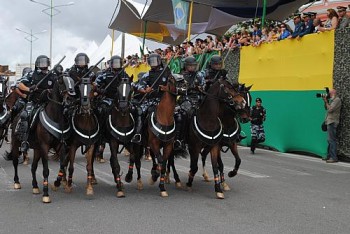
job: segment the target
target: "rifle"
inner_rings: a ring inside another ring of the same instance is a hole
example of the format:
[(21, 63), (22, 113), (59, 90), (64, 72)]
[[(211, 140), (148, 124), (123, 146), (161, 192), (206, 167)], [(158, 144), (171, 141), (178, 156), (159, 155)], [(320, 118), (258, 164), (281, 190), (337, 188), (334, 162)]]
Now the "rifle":
[(39, 81), (36, 85), (36, 87), (40, 87), (39, 86), (52, 72), (59, 64), (60, 66), (60, 64), (66, 57), (65, 55), (54, 67), (50, 70), (46, 76)]
[[(85, 77), (90, 73), (91, 73), (93, 69), (97, 67), (97, 65), (101, 63), (105, 58), (106, 57), (101, 58), (94, 66), (90, 67), (90, 68), (80, 79), (84, 78)], [(79, 83), (79, 81), (75, 83), (75, 88)]]
[[(162, 77), (162, 76), (167, 69), (171, 70), (169, 69), (169, 65), (172, 61), (174, 57), (174, 55), (173, 55), (170, 60), (166, 67), (165, 67), (161, 73), (156, 79), (151, 86), (152, 89), (155, 84), (156, 84), (160, 77)], [(142, 103), (145, 98), (149, 93), (146, 93), (139, 102), (140, 103)]]

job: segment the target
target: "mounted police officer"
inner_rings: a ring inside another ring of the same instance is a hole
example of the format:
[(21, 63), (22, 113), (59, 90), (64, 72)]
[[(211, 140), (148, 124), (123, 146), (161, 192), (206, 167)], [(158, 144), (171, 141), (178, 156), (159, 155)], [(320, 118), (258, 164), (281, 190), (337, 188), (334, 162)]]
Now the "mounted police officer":
[(83, 77), (89, 70), (88, 66), (90, 62), (90, 60), (88, 56), (84, 53), (78, 53), (75, 58), (74, 61), (74, 65), (70, 68), (68, 72), (70, 77), (74, 80), (75, 83), (79, 83)]
[[(18, 134), (19, 138), (22, 142), (21, 147), (21, 152), (26, 152), (29, 148), (28, 137), (31, 117), (38, 108), (41, 103), (45, 100), (42, 94), (44, 90), (51, 89), (56, 81), (57, 77), (54, 73), (49, 73), (48, 68), (50, 65), (50, 60), (46, 55), (41, 55), (37, 57), (35, 64), (35, 70), (29, 73), (21, 79), (18, 85), (19, 90), (25, 94), (20, 97), (24, 101), (25, 105), (20, 114), (20, 120), (16, 128), (15, 133)], [(41, 80), (46, 77), (43, 81)]]
[(175, 140), (174, 147), (175, 152), (183, 153), (187, 150), (184, 142), (184, 136), (185, 130), (188, 124), (188, 121), (191, 117), (195, 109), (197, 109), (202, 98), (202, 95), (200, 91), (204, 87), (205, 81), (204, 77), (205, 73), (203, 72), (197, 71), (197, 61), (192, 55), (184, 59), (184, 69), (181, 73), (182, 77), (176, 81), (179, 95), (181, 95), (177, 102), (174, 115), (176, 126), (176, 136)]
[(156, 106), (157, 106), (160, 101), (161, 93), (157, 92), (159, 85), (165, 85), (167, 82), (169, 74), (170, 76), (170, 71), (168, 67), (164, 68), (163, 67), (160, 55), (153, 53), (148, 58), (148, 63), (151, 67), (150, 71), (144, 74), (135, 87), (136, 90), (141, 94), (145, 94), (146, 96), (143, 102), (140, 107), (137, 107), (136, 129), (136, 133), (131, 141), (135, 143), (141, 143), (141, 134), (143, 122), (142, 121), (147, 115), (148, 112), (152, 110)]
[(226, 79), (227, 73), (228, 73), (223, 67), (223, 60), (221, 56), (219, 55), (213, 55), (210, 60), (208, 69), (206, 69), (205, 74), (206, 89), (207, 91), (210, 86), (210, 85), (220, 78), (222, 78)]
[(95, 149), (101, 153), (100, 158), (103, 158), (102, 154), (105, 144), (106, 139), (104, 138), (105, 134), (106, 126), (106, 120), (111, 110), (113, 104), (113, 100), (115, 99), (118, 92), (118, 87), (120, 84), (122, 78), (129, 78), (128, 74), (124, 71), (123, 66), (123, 60), (120, 56), (114, 55), (116, 56), (112, 56), (108, 63), (109, 65), (96, 79), (94, 83), (94, 89), (103, 97), (98, 104), (98, 114), (99, 122), (101, 127), (100, 132), (101, 140), (100, 145), (100, 149)]

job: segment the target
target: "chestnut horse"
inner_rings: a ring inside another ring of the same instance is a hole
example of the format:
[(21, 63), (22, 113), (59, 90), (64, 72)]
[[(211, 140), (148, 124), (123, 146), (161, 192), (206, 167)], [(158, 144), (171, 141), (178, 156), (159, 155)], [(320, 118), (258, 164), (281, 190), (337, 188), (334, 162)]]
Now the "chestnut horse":
[(223, 112), (227, 105), (231, 105), (236, 109), (245, 109), (246, 102), (244, 98), (233, 85), (226, 80), (222, 79), (219, 79), (213, 83), (205, 94), (205, 97), (198, 109), (192, 118), (190, 123), (188, 137), (188, 145), (190, 157), (190, 170), (187, 185), (188, 189), (191, 190), (194, 177), (198, 169), (198, 160), (201, 149), (208, 147), (210, 147), (211, 159), (214, 177), (216, 197), (220, 199), (224, 199), (224, 195), (220, 186), (218, 165), (218, 161), (220, 157), (220, 151), (221, 147), (220, 142), (223, 136), (223, 126), (219, 117), (222, 116)]
[[(74, 84), (73, 80), (70, 78), (61, 76), (55, 83), (51, 92), (44, 92), (43, 95), (47, 95), (47, 104), (40, 107), (36, 113), (30, 126), (30, 137), (29, 139), (30, 147), (34, 149), (34, 156), (31, 170), (32, 174), (32, 178), (33, 194), (40, 194), (36, 177), (36, 172), (39, 160), (42, 159), (43, 169), (43, 196), (42, 200), (45, 204), (51, 202), (48, 192), (48, 178), (49, 174), (48, 161), (48, 155), (49, 149), (53, 148), (58, 152), (63, 149), (62, 145), (69, 133), (69, 124), (67, 119), (62, 118), (64, 107), (71, 105), (71, 103), (75, 94), (72, 88)], [(14, 181), (14, 189), (20, 189), (21, 187), (18, 175), (18, 159), (20, 155), (19, 149), (21, 144), (16, 135), (17, 134), (12, 134), (12, 146), (13, 164), (15, 172)], [(16, 116), (12, 128), (12, 132), (14, 133), (17, 123), (19, 119), (19, 115)]]

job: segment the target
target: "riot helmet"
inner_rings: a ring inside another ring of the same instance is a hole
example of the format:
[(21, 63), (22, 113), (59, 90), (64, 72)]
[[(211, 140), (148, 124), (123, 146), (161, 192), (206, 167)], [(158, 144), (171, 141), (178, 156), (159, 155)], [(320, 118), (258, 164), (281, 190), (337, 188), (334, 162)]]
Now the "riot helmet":
[(88, 56), (84, 53), (78, 53), (75, 58), (75, 65), (81, 67), (88, 66), (88, 65), (90, 61)]
[(22, 77), (31, 72), (32, 72), (32, 69), (29, 67), (25, 67), (22, 72)]
[(41, 70), (47, 70), (50, 65), (50, 60), (47, 56), (43, 55), (39, 55), (41, 56), (38, 56), (35, 62), (35, 67), (40, 69)]
[(188, 57), (186, 57), (184, 61), (185, 70), (189, 72), (195, 72), (197, 69), (197, 62), (195, 58), (196, 57), (190, 56)]
[(161, 63), (161, 58), (159, 54), (153, 53), (154, 54), (150, 54), (148, 58), (148, 63), (153, 69), (153, 67), (157, 67), (161, 65), (162, 61)]
[(220, 70), (222, 69), (222, 65), (223, 61), (222, 62), (222, 57), (218, 55), (213, 55), (210, 60), (210, 67), (214, 70)]
[(61, 75), (63, 72), (63, 66), (59, 64), (60, 65), (55, 66), (54, 70), (57, 75)]
[(109, 66), (113, 69), (121, 69), (123, 66), (123, 59), (119, 56), (115, 55), (114, 57), (113, 55), (109, 61)]

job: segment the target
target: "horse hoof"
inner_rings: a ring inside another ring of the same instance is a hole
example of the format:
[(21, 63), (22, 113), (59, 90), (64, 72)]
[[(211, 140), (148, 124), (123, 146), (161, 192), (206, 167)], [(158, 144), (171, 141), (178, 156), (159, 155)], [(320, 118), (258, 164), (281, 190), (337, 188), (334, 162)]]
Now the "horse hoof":
[(33, 188), (32, 191), (33, 194), (40, 194), (40, 192), (39, 188)]
[(92, 186), (90, 186), (86, 188), (86, 195), (89, 196), (93, 196), (94, 194), (94, 192)]
[(226, 182), (222, 182), (222, 187), (224, 191), (230, 191), (231, 190), (229, 186)]
[(67, 185), (66, 185), (64, 189), (65, 192), (67, 193), (71, 193), (72, 191), (72, 187), (71, 187)]
[(121, 198), (125, 197), (125, 193), (122, 191), (118, 191), (117, 193), (117, 197), (120, 198)]
[(132, 175), (127, 174), (125, 177), (125, 182), (130, 183), (131, 183), (133, 178)]
[(182, 183), (180, 182), (176, 182), (175, 185), (176, 188), (182, 188)]
[(28, 165), (29, 163), (29, 158), (25, 158), (23, 162), (23, 165)]
[(49, 196), (43, 196), (42, 201), (44, 203), (51, 203), (51, 200)]
[(231, 171), (228, 173), (229, 178), (230, 177), (231, 178), (237, 175), (237, 171), (235, 170)]
[(54, 186), (56, 185), (51, 185), (50, 183), (49, 187), (50, 185), (51, 190), (56, 192), (57, 190), (58, 192), (59, 187)]
[(193, 191), (192, 187), (190, 187), (186, 186), (185, 189), (186, 191), (191, 192)]
[(102, 157), (99, 161), (99, 163), (105, 163), (107, 161), (103, 158)]
[(98, 183), (95, 177), (91, 180), (91, 184), (93, 185), (97, 185)]
[(143, 184), (140, 178), (138, 181), (137, 179), (137, 189), (139, 190), (143, 190)]
[(151, 176), (149, 179), (149, 185), (154, 185), (155, 184), (155, 180), (154, 182)]
[(224, 199), (224, 194), (221, 192), (217, 192), (216, 195), (217, 199)]
[(207, 173), (203, 173), (202, 175), (204, 179), (205, 182), (211, 182), (211, 181)]
[(15, 183), (14, 185), (14, 189), (21, 189), (21, 184), (19, 183)]
[(160, 194), (161, 197), (168, 197), (169, 196), (167, 192), (168, 191), (161, 191)]

